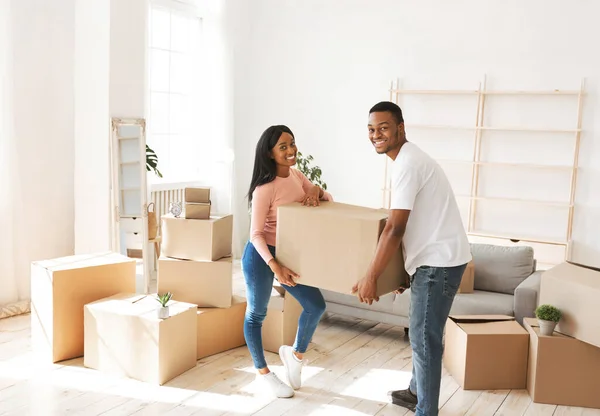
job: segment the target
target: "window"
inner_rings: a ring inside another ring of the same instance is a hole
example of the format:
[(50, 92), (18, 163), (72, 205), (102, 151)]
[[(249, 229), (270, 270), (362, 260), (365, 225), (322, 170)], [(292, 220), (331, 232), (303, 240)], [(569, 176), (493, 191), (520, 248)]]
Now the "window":
[(149, 183), (196, 181), (206, 175), (206, 167), (202, 155), (207, 153), (203, 143), (208, 141), (201, 131), (203, 110), (202, 89), (202, 22), (195, 7), (178, 1), (151, 2), (149, 21), (148, 83), (149, 87), (149, 102), (147, 143), (157, 154), (159, 161), (159, 169), (163, 175), (162, 180), (153, 174), (149, 175)]

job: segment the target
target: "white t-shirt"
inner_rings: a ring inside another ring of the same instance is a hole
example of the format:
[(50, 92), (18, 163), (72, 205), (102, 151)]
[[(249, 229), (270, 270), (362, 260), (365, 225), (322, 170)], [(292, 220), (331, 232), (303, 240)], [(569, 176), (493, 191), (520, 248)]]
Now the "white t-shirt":
[(406, 271), (411, 277), (419, 266), (452, 267), (467, 263), (472, 259), (469, 242), (451, 186), (444, 172), (437, 162), (410, 141), (402, 146), (398, 156), (392, 165), (391, 182), (391, 209), (411, 210), (403, 239), (403, 247)]

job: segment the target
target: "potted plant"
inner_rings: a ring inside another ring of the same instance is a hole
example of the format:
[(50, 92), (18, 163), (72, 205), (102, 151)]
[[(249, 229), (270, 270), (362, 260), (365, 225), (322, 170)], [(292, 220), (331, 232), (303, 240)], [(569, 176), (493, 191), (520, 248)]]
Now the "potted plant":
[(158, 158), (154, 150), (152, 149), (146, 144), (146, 169), (148, 172), (153, 171), (160, 178), (164, 177), (160, 171), (159, 172), (158, 165)]
[(172, 293), (170, 292), (166, 292), (168, 293), (162, 295), (158, 294), (157, 299), (161, 306), (157, 310), (158, 318), (161, 319), (165, 319), (169, 317), (169, 306), (167, 305), (169, 301), (170, 301), (172, 297)]
[(300, 171), (308, 178), (310, 182), (326, 191), (327, 189), (327, 184), (321, 179), (322, 171), (319, 166), (309, 166), (314, 159), (312, 155), (305, 156), (300, 152), (298, 152), (296, 164), (299, 171)]
[(562, 316), (562, 312), (557, 308), (552, 305), (544, 304), (537, 307), (535, 311), (536, 316), (540, 327), (540, 334), (545, 335), (551, 336), (552, 335), (557, 324)]

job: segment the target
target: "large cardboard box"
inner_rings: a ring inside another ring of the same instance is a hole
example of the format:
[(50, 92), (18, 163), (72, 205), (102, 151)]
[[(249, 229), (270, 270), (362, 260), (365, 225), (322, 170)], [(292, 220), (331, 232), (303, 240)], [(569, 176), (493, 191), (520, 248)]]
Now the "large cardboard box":
[[(350, 294), (354, 284), (364, 277), (374, 256), (381, 233), (384, 228), (388, 214), (382, 210), (368, 208), (332, 202), (323, 202), (319, 207), (306, 207), (298, 203), (280, 206), (278, 210), (277, 237), (276, 247), (278, 260), (300, 276), (299, 283), (341, 293)], [(405, 270), (402, 252), (400, 248), (394, 255), (388, 266), (377, 282), (377, 295), (380, 296), (393, 291), (402, 286), (408, 286), (409, 278)]]
[(240, 296), (234, 295), (232, 298), (232, 306), (229, 308), (197, 308), (197, 359), (199, 359), (245, 345), (245, 341), (243, 329), (246, 306), (246, 299)]
[(161, 254), (167, 257), (189, 260), (204, 261), (215, 261), (232, 254), (233, 216), (229, 215), (221, 217), (214, 216), (207, 220), (177, 218), (171, 215), (164, 215), (162, 219), (162, 237)]
[(537, 318), (524, 318), (524, 325), (530, 336), (529, 351), (527, 388), (533, 402), (547, 404), (568, 406), (600, 408), (600, 397), (598, 385), (600, 384), (600, 348), (594, 346), (556, 332), (551, 336), (545, 336), (540, 334)]
[(106, 252), (65, 257), (48, 260), (31, 262), (31, 318), (32, 348), (38, 358), (52, 363), (83, 356), (84, 350), (84, 304), (122, 292), (136, 292), (136, 261), (118, 253)]
[(157, 289), (159, 293), (172, 292), (174, 300), (196, 304), (200, 307), (206, 307), (227, 308), (231, 306), (232, 298), (232, 258), (228, 257), (212, 262), (174, 259), (166, 257), (160, 257), (158, 263)]
[(275, 282), (272, 292), (268, 307), (267, 315), (263, 323), (262, 333), (263, 349), (270, 352), (278, 353), (280, 345), (293, 345), (295, 340), (298, 327), (298, 320), (303, 309), (299, 302), (280, 285)]
[(598, 305), (600, 301), (600, 270), (568, 262), (564, 262), (542, 273), (539, 300), (539, 304), (550, 304), (560, 309), (563, 315), (556, 328), (558, 332), (600, 347), (600, 321), (598, 317)]
[(462, 277), (462, 279), (457, 293), (466, 294), (474, 292), (474, 262), (470, 261), (467, 265)]
[(447, 321), (445, 337), (444, 366), (462, 388), (468, 390), (526, 389), (529, 334), (514, 319), (514, 317), (498, 315), (470, 316), (450, 316)]
[(161, 320), (157, 316), (157, 309), (160, 305), (154, 295), (119, 294), (85, 305), (85, 343), (84, 366), (102, 371), (127, 377), (142, 381), (161, 385), (196, 366), (196, 305), (173, 301), (169, 303), (170, 317)]

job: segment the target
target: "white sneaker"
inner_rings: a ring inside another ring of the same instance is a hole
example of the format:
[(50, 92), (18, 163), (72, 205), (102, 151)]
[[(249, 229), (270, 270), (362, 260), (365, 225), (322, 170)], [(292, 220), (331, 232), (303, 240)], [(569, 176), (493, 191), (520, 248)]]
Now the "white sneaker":
[(270, 372), (263, 375), (259, 375), (262, 379), (270, 388), (277, 398), (290, 398), (294, 396), (294, 390), (289, 386), (280, 380), (274, 372)]
[(295, 390), (299, 389), (301, 386), (301, 373), (303, 361), (298, 359), (295, 354), (292, 347), (283, 345), (279, 350), (279, 356), (283, 363), (285, 368), (288, 381), (292, 388)]

